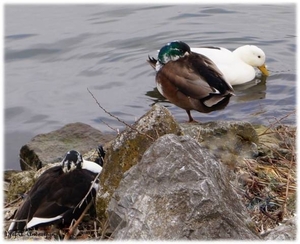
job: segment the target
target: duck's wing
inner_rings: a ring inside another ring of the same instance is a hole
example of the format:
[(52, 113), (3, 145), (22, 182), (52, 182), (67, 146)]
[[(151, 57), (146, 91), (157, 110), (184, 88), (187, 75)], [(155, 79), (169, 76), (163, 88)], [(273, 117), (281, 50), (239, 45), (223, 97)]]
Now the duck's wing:
[[(63, 222), (68, 223), (74, 218), (78, 218), (88, 203), (95, 198), (96, 192), (95, 188), (91, 188), (91, 185), (94, 180), (96, 175), (91, 172), (81, 169), (83, 170), (75, 170), (68, 173), (64, 174), (53, 182), (50, 188), (49, 188), (47, 197), (43, 199), (38, 208), (35, 212), (32, 218), (27, 225), (27, 228), (30, 228), (40, 224), (50, 223), (57, 220), (62, 219)], [(87, 196), (86, 200), (82, 200)], [(83, 204), (81, 206), (81, 200)]]
[(213, 62), (209, 59), (203, 55), (199, 54), (192, 53), (189, 55), (181, 58), (176, 61), (166, 63), (157, 75), (158, 83), (159, 80), (168, 79), (180, 91), (189, 97), (200, 100), (203, 100), (206, 106), (213, 106), (221, 100), (227, 95), (233, 93), (231, 85), (226, 82), (222, 74)]
[(21, 205), (18, 209), (16, 213), (12, 222), (9, 227), (8, 232), (16, 231), (23, 231), (26, 225), (26, 223), (30, 221), (36, 211), (39, 207), (40, 203), (47, 195), (50, 187), (53, 181), (60, 176), (63, 172), (61, 166), (56, 166), (51, 168), (50, 168), (43, 173), (38, 179), (27, 194)]

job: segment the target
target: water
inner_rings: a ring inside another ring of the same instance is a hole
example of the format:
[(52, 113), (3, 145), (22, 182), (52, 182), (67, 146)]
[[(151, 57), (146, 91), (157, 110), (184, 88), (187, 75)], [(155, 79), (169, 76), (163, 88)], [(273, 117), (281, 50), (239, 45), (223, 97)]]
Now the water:
[(267, 56), (266, 62), (271, 74), (266, 81), (236, 88), (236, 95), (225, 109), (204, 115), (193, 110), (192, 115), (197, 121), (227, 120), (256, 122), (267, 124), (292, 112), (282, 123), (295, 124), (296, 120), (294, 112), (296, 105), (296, 5), (148, 5), (102, 5), (5, 5), (5, 116), (5, 169), (19, 169), (19, 149), (35, 135), (52, 131), (72, 122), (84, 122), (104, 132), (115, 132), (106, 125), (104, 121), (114, 128), (122, 130), (124, 126), (101, 110), (87, 90), (91, 91), (101, 105), (110, 112), (128, 123), (132, 123), (145, 113), (154, 103), (159, 102), (168, 107), (178, 121), (183, 122), (188, 120), (185, 111), (172, 105), (159, 96), (155, 88), (154, 71), (146, 62), (148, 55), (156, 56), (158, 49), (168, 42), (176, 39), (184, 41), (194, 47), (205, 45), (219, 45), (232, 50), (244, 44), (253, 44), (262, 48)]

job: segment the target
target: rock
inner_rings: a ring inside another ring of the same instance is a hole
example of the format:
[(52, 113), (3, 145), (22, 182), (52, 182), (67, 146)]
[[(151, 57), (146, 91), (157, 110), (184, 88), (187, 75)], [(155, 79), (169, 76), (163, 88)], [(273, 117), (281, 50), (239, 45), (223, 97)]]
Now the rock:
[(24, 198), (25, 194), (31, 187), (34, 184), (35, 180), (34, 176), (35, 172), (33, 171), (26, 171), (14, 172), (12, 171), (8, 174), (5, 173), (6, 182), (8, 183), (7, 188), (4, 193), (4, 207), (3, 211), (4, 215), (3, 230), (7, 230), (11, 222), (11, 220), (16, 211), (21, 203), (23, 198)]
[(113, 231), (112, 237), (116, 240), (120, 239), (149, 240), (206, 240), (223, 239), (256, 240), (260, 238), (249, 229), (247, 221), (248, 216), (245, 208), (241, 203), (237, 195), (230, 184), (226, 168), (212, 156), (195, 140), (188, 136), (178, 136), (170, 134), (161, 137), (145, 152), (140, 162), (127, 171), (112, 197), (107, 210), (110, 224)]
[(20, 165), (22, 170), (39, 169), (46, 164), (61, 161), (66, 152), (72, 149), (76, 150), (83, 154), (94, 148), (97, 148), (98, 144), (103, 144), (113, 139), (115, 136), (111, 134), (104, 134), (100, 131), (86, 124), (81, 123), (76, 123), (68, 124), (60, 129), (49, 133), (37, 135), (27, 144), (22, 147), (20, 151)]
[(193, 138), (197, 140), (202, 146), (206, 148), (211, 152), (226, 165), (231, 168), (235, 168), (238, 163), (244, 158), (255, 158), (258, 154), (258, 150), (257, 145), (259, 141), (258, 136), (255, 129), (250, 123), (246, 122), (227, 122), (219, 121), (217, 122), (210, 122), (201, 124), (197, 123), (193, 124), (189, 123), (189, 124), (186, 123), (180, 124), (184, 134), (189, 135)]
[(34, 183), (35, 181), (35, 177), (34, 179), (35, 172), (33, 171), (29, 171), (23, 172), (21, 171), (10, 175), (9, 184), (7, 188), (6, 199), (7, 202), (9, 202), (19, 197), (29, 190)]
[(281, 241), (292, 240), (296, 240), (297, 229), (296, 226), (296, 221), (295, 217), (293, 218), (288, 220), (284, 223), (267, 232), (263, 234), (264, 238), (264, 240), (272, 240)]
[(168, 109), (158, 104), (156, 104), (130, 128), (128, 128), (118, 135), (116, 139), (112, 141), (111, 145), (107, 149), (103, 170), (100, 176), (100, 185), (101, 185), (97, 202), (97, 212), (100, 216), (104, 216), (108, 204), (113, 193), (118, 186), (123, 174), (139, 161), (144, 153), (153, 142), (159, 137), (165, 134), (173, 133), (174, 134), (181, 134), (181, 129)]
[(295, 149), (296, 133), (296, 127), (290, 126), (281, 125), (277, 126), (269, 126), (269, 127), (262, 125), (253, 125), (258, 134), (260, 143), (259, 146), (259, 152), (260, 156), (266, 156), (266, 157), (279, 159), (283, 157), (289, 160), (296, 160), (293, 157)]

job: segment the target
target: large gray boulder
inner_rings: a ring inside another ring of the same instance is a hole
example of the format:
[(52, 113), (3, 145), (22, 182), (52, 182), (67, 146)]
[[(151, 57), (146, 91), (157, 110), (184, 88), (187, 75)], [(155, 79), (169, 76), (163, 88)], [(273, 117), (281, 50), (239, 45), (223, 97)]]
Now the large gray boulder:
[(205, 240), (222, 239), (253, 240), (260, 238), (249, 229), (251, 222), (246, 221), (248, 217), (245, 207), (241, 203), (238, 196), (233, 189), (229, 181), (226, 168), (189, 136), (177, 136), (172, 133), (159, 138), (144, 154), (140, 162), (127, 171), (113, 195), (107, 210), (110, 224), (113, 232), (112, 236), (115, 240), (120, 239), (151, 240)]
[(169, 133), (176, 134), (181, 134), (181, 129), (168, 109), (156, 103), (151, 109), (130, 127), (127, 128), (114, 139), (107, 148), (104, 165), (100, 177), (100, 186), (97, 202), (97, 212), (103, 222), (107, 207), (112, 195), (117, 187), (118, 187), (124, 173), (141, 160), (144, 153), (155, 140), (161, 136)]

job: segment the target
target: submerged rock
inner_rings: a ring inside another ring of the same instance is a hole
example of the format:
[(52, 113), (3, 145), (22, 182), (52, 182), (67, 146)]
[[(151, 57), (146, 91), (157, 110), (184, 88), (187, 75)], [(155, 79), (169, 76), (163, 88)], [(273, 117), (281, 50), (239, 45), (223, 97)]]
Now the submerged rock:
[(260, 239), (248, 227), (246, 209), (241, 203), (237, 195), (230, 184), (226, 168), (211, 155), (195, 140), (188, 136), (178, 136), (169, 134), (161, 137), (146, 151), (141, 161), (125, 173), (124, 177), (115, 192), (108, 207), (109, 222), (113, 230), (113, 239), (163, 240), (205, 240), (222, 239), (251, 240)]
[(109, 134), (104, 134), (100, 131), (86, 124), (77, 122), (79, 123), (74, 123), (68, 124), (60, 129), (54, 131), (49, 133), (44, 134), (40, 134), (36, 136), (28, 143), (21, 148), (20, 153), (20, 165), (22, 170), (39, 169), (46, 164), (61, 161), (66, 152), (72, 149), (74, 149), (84, 154), (91, 150), (91, 149), (96, 148), (99, 144), (103, 144), (111, 140), (116, 136)]

